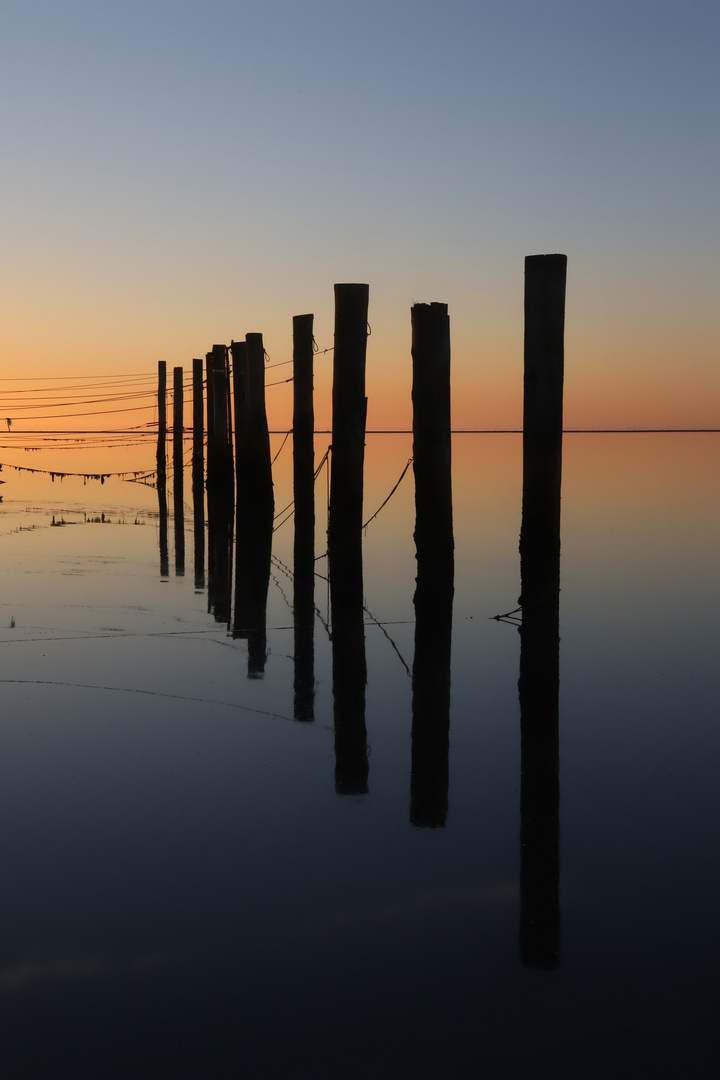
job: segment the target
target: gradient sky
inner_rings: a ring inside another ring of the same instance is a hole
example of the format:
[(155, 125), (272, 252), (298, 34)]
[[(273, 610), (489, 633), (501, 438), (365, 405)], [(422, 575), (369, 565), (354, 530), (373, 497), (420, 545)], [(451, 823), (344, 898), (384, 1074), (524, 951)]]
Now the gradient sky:
[[(382, 0), (263, 0), (0, 0), (1, 274), (0, 377), (154, 372), (159, 359), (188, 366), (215, 344), (261, 330), (273, 364), (290, 358), (292, 314), (315, 312), (318, 347), (332, 346), (334, 282), (370, 283), (369, 428), (410, 424), (410, 305), (415, 301), (445, 301), (451, 308), (455, 427), (518, 427), (521, 418), (523, 257), (556, 250), (568, 254), (565, 421), (568, 427), (720, 426), (720, 322), (718, 318), (720, 5), (716, 0)], [(271, 426), (290, 426), (290, 387), (267, 390)], [(318, 425), (329, 422), (329, 354), (317, 359)]]

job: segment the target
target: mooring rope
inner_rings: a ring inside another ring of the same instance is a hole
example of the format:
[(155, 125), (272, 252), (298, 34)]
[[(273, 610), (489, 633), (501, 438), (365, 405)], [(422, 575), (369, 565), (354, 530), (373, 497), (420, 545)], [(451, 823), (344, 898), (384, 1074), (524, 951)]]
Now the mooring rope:
[(282, 443), (280, 447), (275, 455), (272, 459), (271, 466), (274, 464), (282, 451), (289, 437), (292, 432), (292, 429), (288, 430)]
[(413, 459), (412, 455), (408, 460), (397, 482), (387, 497), (378, 509), (364, 524), (361, 528), (366, 529), (370, 523), (374, 520), (389, 501), (398, 488), (404, 477)]

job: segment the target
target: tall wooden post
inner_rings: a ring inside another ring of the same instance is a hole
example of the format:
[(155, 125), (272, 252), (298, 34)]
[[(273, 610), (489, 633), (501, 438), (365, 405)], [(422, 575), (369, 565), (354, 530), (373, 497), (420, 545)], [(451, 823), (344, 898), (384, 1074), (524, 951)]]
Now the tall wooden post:
[(160, 573), (161, 579), (166, 580), (169, 576), (168, 518), (167, 494), (166, 483), (158, 484), (158, 535), (160, 559)]
[(235, 447), (235, 471), (236, 485), (239, 492), (247, 470), (248, 408), (248, 380), (247, 347), (245, 341), (232, 341), (230, 348), (232, 364), (233, 404)]
[[(231, 438), (232, 427), (230, 419), (230, 402), (227, 357), (227, 348), (223, 345), (214, 345), (211, 360), (211, 384), (209, 388), (208, 401), (212, 400), (212, 413), (213, 475), (211, 479), (212, 484), (224, 488), (228, 486), (232, 489), (233, 471), (233, 458)], [(207, 462), (210, 466), (210, 452)]]
[(207, 468), (206, 483), (209, 487), (211, 473), (215, 472), (216, 454), (216, 448), (214, 434), (213, 371), (214, 367), (213, 354), (207, 352), (205, 360), (205, 383), (206, 405), (207, 449)]
[(272, 517), (274, 502), (270, 445), (265, 396), (265, 356), (262, 333), (248, 333), (246, 337), (248, 388), (247, 437), (248, 494), (255, 514), (268, 514)]
[(294, 715), (296, 720), (309, 721), (314, 720), (314, 576), (315, 572), (314, 555), (315, 514), (314, 507), (314, 417), (313, 394), (313, 314), (293, 317), (293, 387), (294, 393), (293, 432), (294, 551), (293, 599), (294, 619)]
[(175, 564), (177, 576), (183, 576), (185, 569), (184, 510), (184, 482), (183, 451), (184, 417), (183, 368), (175, 366), (173, 370), (173, 491), (175, 542)]
[(362, 521), (364, 446), (366, 419), (365, 374), (367, 338), (368, 286), (364, 284), (335, 284), (335, 346), (334, 350), (331, 491), (328, 530), (328, 559), (331, 599), (332, 641), (332, 667), (336, 766), (335, 773), (336, 792), (343, 794), (358, 794), (368, 791), (368, 768), (365, 715), (366, 658), (365, 653), (362, 560)]
[(204, 412), (203, 389), (203, 359), (193, 359), (193, 441), (192, 468), (194, 535), (194, 575), (195, 589), (199, 591), (205, 588), (205, 524), (204, 501)]
[(520, 952), (523, 963), (548, 970), (558, 964), (560, 928), (559, 883), (559, 743), (558, 720), (559, 671), (560, 511), (561, 498), (565, 291), (567, 260), (565, 255), (544, 255), (525, 258), (525, 353), (523, 454), (523, 503), (520, 541), (522, 614), (519, 694), (521, 717), (521, 783)]
[(433, 560), (439, 560), (452, 575), (453, 541), (451, 466), (450, 326), (447, 305), (442, 303), (415, 304), (411, 311), (413, 378), (412, 390), (413, 410), (413, 467), (415, 479), (416, 522), (415, 535), (419, 568), (422, 562), (430, 576), (436, 576), (441, 567), (433, 568)]
[[(557, 564), (550, 587), (559, 590), (560, 501), (562, 452), (565, 293), (567, 258), (564, 254), (527, 256), (525, 264), (524, 408), (523, 413), (523, 512), (520, 548), (525, 577), (532, 583), (539, 579), (529, 565), (537, 560), (539, 572), (546, 573), (549, 567), (548, 554), (555, 551)], [(525, 584), (521, 602), (523, 606), (534, 601)]]
[(156, 458), (157, 464), (157, 476), (158, 488), (166, 484), (166, 449), (167, 427), (166, 405), (167, 383), (166, 361), (158, 361), (158, 433)]
[(364, 451), (366, 418), (365, 381), (369, 287), (365, 284), (335, 284), (335, 326), (332, 404), (333, 413), (332, 430), (331, 489), (328, 534), (329, 543), (336, 547), (360, 543), (362, 523)]
[(202, 479), (204, 467), (204, 423), (203, 380), (203, 360), (195, 358), (193, 362), (192, 374), (193, 382), (193, 448), (192, 453), (193, 483), (198, 477)]
[(413, 375), (413, 458), (416, 510), (415, 535), (417, 570), (415, 598), (415, 648), (412, 679), (412, 751), (410, 819), (413, 826), (444, 827), (447, 815), (449, 774), (448, 765), (452, 616), (454, 581), (454, 552), (451, 475), (450, 338), (447, 304), (415, 304), (411, 311)]

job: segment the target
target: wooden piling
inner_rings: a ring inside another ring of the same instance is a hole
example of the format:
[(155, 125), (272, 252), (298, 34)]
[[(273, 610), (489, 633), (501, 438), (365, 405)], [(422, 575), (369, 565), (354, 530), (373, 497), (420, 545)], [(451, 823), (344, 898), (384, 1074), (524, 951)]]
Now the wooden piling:
[(177, 478), (178, 472), (182, 483), (183, 463), (184, 410), (183, 368), (177, 365), (173, 370), (173, 468)]
[(365, 718), (366, 657), (365, 653), (362, 558), (362, 526), (364, 447), (366, 419), (365, 375), (367, 340), (368, 286), (364, 284), (335, 284), (335, 336), (332, 401), (333, 405), (330, 508), (328, 526), (328, 564), (330, 584), (333, 658), (332, 665), (336, 766), (335, 775), (336, 792), (343, 794), (358, 794), (368, 791), (368, 769)]
[(184, 506), (184, 473), (183, 452), (184, 416), (183, 368), (177, 365), (173, 370), (173, 490), (175, 549), (175, 568), (176, 576), (183, 576), (185, 571)]
[(247, 473), (248, 408), (248, 381), (247, 348), (245, 341), (232, 341), (230, 348), (232, 363), (233, 403), (235, 446), (235, 475), (238, 492), (238, 501), (241, 501), (240, 491)]
[(538, 596), (559, 588), (560, 510), (562, 451), (565, 292), (567, 261), (565, 254), (528, 256), (525, 261), (525, 319), (523, 441), (523, 506), (520, 549), (523, 566), (522, 607), (537, 599), (528, 589), (540, 589)]
[(293, 317), (293, 388), (294, 392), (293, 427), (294, 555), (293, 594), (294, 629), (294, 716), (297, 721), (314, 721), (314, 582), (315, 572), (314, 549), (315, 518), (314, 501), (313, 314)]
[[(431, 576), (443, 567), (452, 577), (453, 539), (451, 457), (450, 327), (447, 304), (441, 303), (415, 304), (411, 310), (413, 377), (412, 390), (413, 412), (413, 467), (415, 479), (416, 522), (415, 533), (417, 557)], [(433, 561), (439, 564), (433, 572)]]
[(158, 415), (158, 433), (156, 457), (157, 466), (157, 478), (158, 488), (166, 483), (166, 450), (167, 424), (166, 405), (167, 383), (166, 361), (158, 361), (158, 395), (157, 399)]
[(215, 462), (214, 416), (213, 403), (213, 376), (214, 362), (212, 353), (207, 353), (205, 360), (205, 376), (207, 433), (207, 466), (208, 480), (211, 473), (214, 472)]
[[(212, 484), (223, 488), (232, 487), (234, 472), (231, 436), (232, 431), (227, 356), (227, 348), (223, 345), (213, 345), (211, 365), (211, 385), (208, 400), (212, 400), (213, 441), (213, 475), (211, 479)], [(207, 460), (210, 467), (210, 453)]]
[(564, 335), (567, 256), (560, 254), (528, 256), (525, 260), (525, 292), (524, 307), (525, 321), (524, 344), (524, 402), (523, 433), (557, 437), (562, 433), (562, 418), (564, 363)]
[[(295, 544), (314, 529), (314, 415), (313, 392), (313, 314), (296, 316), (293, 319), (293, 487), (296, 527)], [(302, 524), (299, 536), (297, 526), (298, 518)]]
[(197, 591), (203, 590), (205, 586), (205, 519), (204, 496), (204, 424), (203, 363), (202, 359), (193, 359), (193, 441), (192, 466), (194, 561), (194, 584)]
[(193, 362), (192, 372), (193, 402), (193, 438), (192, 461), (193, 483), (199, 474), (201, 478), (204, 468), (204, 417), (203, 384), (203, 360), (195, 358)]
[(567, 260), (565, 255), (544, 255), (525, 258), (525, 336), (522, 521), (520, 539), (522, 617), (519, 692), (521, 719), (521, 778), (520, 953), (523, 964), (548, 970), (559, 963), (560, 922), (559, 889), (559, 737), (558, 727), (559, 651), (560, 535), (565, 292)]
[(248, 386), (247, 438), (248, 497), (251, 501), (254, 514), (268, 514), (272, 516), (274, 504), (270, 443), (265, 398), (265, 354), (262, 333), (250, 333), (246, 335)]
[(362, 525), (364, 453), (366, 416), (365, 381), (369, 287), (365, 284), (335, 284), (335, 325), (332, 404), (333, 415), (332, 428), (331, 489), (328, 534), (329, 543), (337, 548), (360, 542)]
[(417, 827), (444, 827), (448, 809), (450, 672), (454, 578), (454, 549), (452, 507), (450, 375), (450, 330), (447, 304), (415, 304), (411, 310), (413, 378), (413, 461), (416, 509), (415, 534), (417, 573), (415, 597), (415, 647), (412, 678), (412, 746), (410, 822)]

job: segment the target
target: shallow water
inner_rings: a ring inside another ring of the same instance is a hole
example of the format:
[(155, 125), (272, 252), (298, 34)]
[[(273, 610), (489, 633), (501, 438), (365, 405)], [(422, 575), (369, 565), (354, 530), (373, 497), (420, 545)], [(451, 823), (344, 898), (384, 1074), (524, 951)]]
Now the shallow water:
[[(720, 615), (717, 435), (566, 435), (563, 468), (559, 711), (560, 855), (558, 964), (534, 965), (520, 944), (520, 775), (519, 636), (515, 625), (492, 618), (517, 607), (522, 469), (519, 435), (457, 435), (453, 443), (455, 555), (447, 808), (442, 828), (412, 825), (410, 806), (415, 557), (412, 470), (364, 535), (367, 793), (336, 794), (332, 666), (326, 560), (316, 563), (313, 723), (293, 720), (292, 519), (274, 534), (264, 677), (248, 678), (248, 646), (208, 612), (208, 589), (195, 589), (189, 478), (185, 485), (185, 576), (176, 575), (171, 505), (168, 574), (161, 577), (157, 492), (135, 484), (60, 482), (5, 470), (0, 511), (0, 796), (4, 885), (0, 893), (0, 965), (5, 1073), (8, 1077), (450, 1077), (713, 1076), (717, 1057), (720, 741), (716, 656)], [(409, 436), (368, 437), (365, 519), (383, 502), (412, 453)], [(276, 507), (292, 500), (289, 442), (275, 465)], [(316, 552), (325, 551), (325, 473), (318, 478)], [(316, 461), (327, 444), (316, 436)]]

